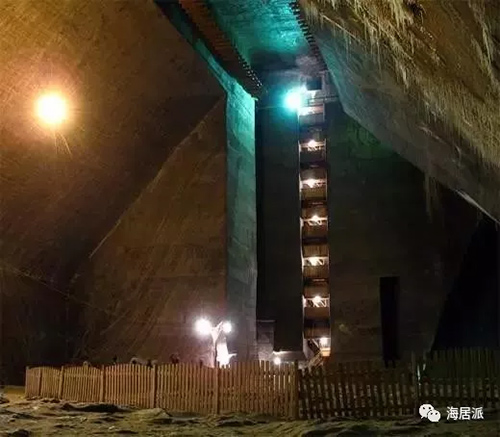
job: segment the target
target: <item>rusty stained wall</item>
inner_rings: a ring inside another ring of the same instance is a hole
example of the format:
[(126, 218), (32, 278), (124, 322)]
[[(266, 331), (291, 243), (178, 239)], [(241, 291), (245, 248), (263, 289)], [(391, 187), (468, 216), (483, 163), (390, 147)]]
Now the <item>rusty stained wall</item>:
[(328, 124), (328, 191), (329, 213), (330, 277), (333, 353), (337, 359), (382, 356), (382, 348), (379, 282), (381, 277), (396, 276), (400, 279), (399, 344), (403, 355), (431, 349), (442, 308), (456, 276), (470, 237), (475, 227), (477, 212), (457, 196), (445, 203), (442, 195), (453, 196), (447, 189), (436, 201), (441, 205), (441, 213), (435, 205), (430, 209), (424, 176), (418, 169), (384, 146), (354, 120), (347, 116), (338, 104), (329, 104), (327, 110)]
[[(6, 357), (18, 354), (18, 363), (64, 362), (65, 349), (60, 338), (68, 333), (74, 318), (69, 319), (69, 325), (52, 323), (59, 315), (64, 313), (67, 299), (75, 302), (68, 288), (68, 282), (80, 264), (92, 251), (116, 222), (123, 212), (153, 178), (174, 149), (221, 99), (224, 92), (197, 54), (161, 13), (152, 1), (134, 2), (90, 2), (46, 0), (34, 1), (2, 0), (0, 10), (0, 149), (0, 255), (3, 273), (0, 278), (2, 327), (0, 352)], [(71, 118), (58, 135), (37, 125), (33, 112), (35, 99), (44, 89), (57, 89), (69, 98)], [(39, 333), (45, 333), (45, 341), (30, 341)], [(5, 359), (2, 364), (12, 370), (15, 362)], [(19, 324), (31, 328), (19, 330)]]

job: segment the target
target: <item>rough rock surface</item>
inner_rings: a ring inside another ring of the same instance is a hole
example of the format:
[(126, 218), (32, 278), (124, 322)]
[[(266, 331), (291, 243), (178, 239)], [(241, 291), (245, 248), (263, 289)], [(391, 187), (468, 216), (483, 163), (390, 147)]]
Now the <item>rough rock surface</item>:
[(381, 140), (429, 175), (477, 203), (493, 217), (500, 220), (500, 3), (486, 0), (449, 1), (439, 0), (381, 0), (371, 1), (349, 0), (301, 0), (328, 66), (334, 78), (345, 111)]

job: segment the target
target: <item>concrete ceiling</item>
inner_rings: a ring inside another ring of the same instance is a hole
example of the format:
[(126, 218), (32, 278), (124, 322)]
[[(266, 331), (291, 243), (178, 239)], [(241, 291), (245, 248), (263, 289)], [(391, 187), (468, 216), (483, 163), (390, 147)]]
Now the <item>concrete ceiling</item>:
[[(500, 220), (500, 3), (486, 0), (449, 1), (441, 0), (377, 0), (371, 1), (347, 0), (300, 0), (300, 4), (336, 84), (344, 110), (384, 142), (426, 173), (454, 190), (496, 219)], [(307, 74), (307, 64), (302, 61), (311, 56), (305, 40), (287, 1), (275, 0), (211, 0), (211, 5), (217, 21), (254, 69), (261, 72), (284, 70), (295, 69)]]
[(289, 6), (291, 2), (287, 0), (208, 0), (216, 21), (223, 28), (230, 39), (248, 63), (258, 72), (263, 73), (270, 70), (283, 70), (296, 68), (303, 58), (304, 63), (310, 55), (307, 42), (293, 12)]

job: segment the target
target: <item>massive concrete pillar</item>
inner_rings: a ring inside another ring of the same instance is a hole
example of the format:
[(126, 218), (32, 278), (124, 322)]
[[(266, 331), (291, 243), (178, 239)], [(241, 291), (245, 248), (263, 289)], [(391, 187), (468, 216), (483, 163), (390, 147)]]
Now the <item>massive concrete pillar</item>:
[[(207, 317), (214, 323), (224, 319), (230, 319), (235, 329), (229, 340), (230, 347), (241, 360), (255, 356), (255, 216), (253, 130), (244, 129), (246, 119), (253, 121), (253, 112), (240, 101), (222, 98), (165, 162), (155, 178), (124, 214), (81, 271), (75, 285), (78, 296), (86, 296), (88, 307), (81, 322), (81, 354), (105, 360), (116, 354), (122, 359), (130, 359), (134, 354), (166, 361), (172, 353), (178, 353), (183, 361), (196, 361), (201, 358), (210, 362), (210, 342), (197, 336), (193, 328), (198, 317)], [(239, 130), (231, 131), (228, 127), (236, 128), (231, 118), (240, 118)]]
[(302, 270), (300, 224), (299, 158), (298, 147), (298, 125), (296, 112), (287, 110), (280, 103), (279, 94), (274, 102), (258, 111), (259, 129), (258, 128), (260, 207), (259, 219), (259, 304), (262, 309), (259, 318), (275, 320), (274, 350), (299, 351), (303, 349), (302, 339), (303, 323), (302, 294)]
[[(105, 358), (110, 352), (159, 354), (174, 346), (163, 338), (174, 338), (194, 350), (187, 337), (178, 337), (174, 324), (189, 325), (186, 309), (193, 303), (193, 310), (244, 318), (235, 340), (241, 357), (252, 351), (242, 345), (252, 338), (252, 312), (255, 306), (254, 268), (243, 270), (255, 260), (254, 242), (253, 101), (228, 77), (224, 88), (194, 49), (151, 1), (135, 2), (88, 2), (47, 0), (24, 2), (6, 0), (2, 2), (0, 49), (0, 142), (2, 163), (1, 198), (1, 357), (10, 374), (21, 375), (24, 364), (62, 363), (75, 345), (85, 345)], [(68, 99), (71, 118), (57, 133), (38, 124), (33, 113), (35, 99), (45, 90), (56, 90)], [(185, 305), (179, 312), (168, 305)], [(81, 330), (75, 330), (76, 321), (82, 321)]]

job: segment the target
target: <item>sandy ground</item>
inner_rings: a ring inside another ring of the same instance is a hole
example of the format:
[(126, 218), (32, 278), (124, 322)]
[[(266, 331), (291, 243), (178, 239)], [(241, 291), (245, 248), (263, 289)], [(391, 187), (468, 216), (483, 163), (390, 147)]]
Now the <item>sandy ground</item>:
[(145, 436), (237, 436), (241, 435), (262, 436), (312, 437), (323, 436), (469, 436), (493, 437), (500, 436), (500, 416), (499, 412), (485, 411), (485, 421), (441, 422), (437, 424), (413, 418), (387, 421), (355, 420), (320, 421), (298, 421), (292, 422), (278, 421), (271, 418), (254, 416), (230, 415), (201, 417), (193, 415), (181, 415), (171, 414), (161, 409), (140, 410), (111, 405), (66, 403), (52, 400), (27, 401), (23, 399), (22, 390), (6, 390), (5, 396), (8, 401), (0, 405), (0, 436), (95, 436), (99, 435), (114, 436), (130, 435)]

